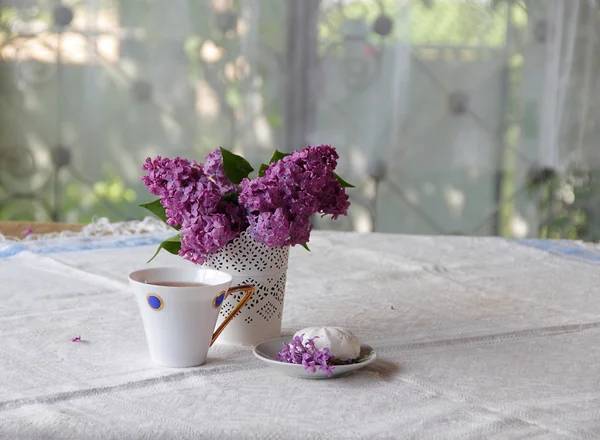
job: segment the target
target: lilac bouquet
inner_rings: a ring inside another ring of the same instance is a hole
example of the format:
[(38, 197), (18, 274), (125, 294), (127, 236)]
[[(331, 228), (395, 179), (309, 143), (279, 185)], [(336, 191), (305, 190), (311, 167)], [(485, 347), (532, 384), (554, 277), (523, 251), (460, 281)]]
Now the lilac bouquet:
[(180, 233), (161, 243), (155, 255), (162, 249), (181, 256), (197, 264), (205, 263), (207, 255), (216, 252), (245, 231), (255, 240), (269, 247), (279, 247), (301, 245), (308, 249), (307, 245), (312, 228), (311, 217), (316, 214), (331, 215), (333, 219), (346, 214), (350, 203), (345, 188), (353, 187), (334, 172), (339, 157), (334, 147), (326, 145), (303, 148), (288, 155), (276, 150), (269, 164), (262, 164), (255, 179), (250, 179), (253, 168), (245, 159), (223, 148), (217, 149), (206, 156), (204, 164), (177, 157), (172, 159), (158, 157), (154, 159), (148, 158), (142, 168), (148, 173), (142, 179), (150, 193), (159, 197), (156, 201), (141, 206), (151, 211)]

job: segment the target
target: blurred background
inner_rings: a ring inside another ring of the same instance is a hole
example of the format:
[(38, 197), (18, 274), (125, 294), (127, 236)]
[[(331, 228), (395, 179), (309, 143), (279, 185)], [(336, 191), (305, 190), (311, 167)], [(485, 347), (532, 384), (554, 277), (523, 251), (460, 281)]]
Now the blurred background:
[(341, 154), (340, 174), (357, 187), (349, 191), (353, 203), (349, 217), (334, 222), (317, 219), (317, 228), (403, 233), (489, 235), (600, 240), (600, 147), (600, 76), (600, 7), (595, 0), (83, 0), (77, 1), (0, 0), (0, 220), (84, 222), (103, 215), (114, 221), (144, 218), (139, 204), (152, 199), (140, 182), (141, 165), (147, 156), (184, 156), (198, 161), (219, 145), (246, 156), (256, 168), (276, 149), (287, 152), (311, 144), (333, 144)]

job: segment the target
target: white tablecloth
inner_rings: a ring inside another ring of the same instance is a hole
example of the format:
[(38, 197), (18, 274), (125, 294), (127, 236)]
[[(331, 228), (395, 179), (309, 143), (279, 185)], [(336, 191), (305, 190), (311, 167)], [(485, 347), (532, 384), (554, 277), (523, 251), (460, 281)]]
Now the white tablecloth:
[[(296, 247), (291, 252), (284, 316), (284, 331), (290, 333), (304, 326), (335, 325), (346, 327), (379, 352), (378, 361), (363, 370), (343, 378), (322, 381), (300, 380), (281, 375), (253, 357), (250, 349), (214, 345), (205, 366), (182, 370), (154, 367), (149, 360), (141, 320), (125, 277), (130, 271), (145, 266), (158, 240), (154, 236), (71, 239), (0, 244), (0, 439), (313, 439), (600, 439), (600, 253), (595, 246), (564, 242), (520, 242), (489, 238), (438, 237), (316, 232), (311, 241), (312, 253)], [(163, 255), (152, 264), (187, 264), (174, 257)], [(85, 341), (78, 343), (68, 340), (78, 335)]]

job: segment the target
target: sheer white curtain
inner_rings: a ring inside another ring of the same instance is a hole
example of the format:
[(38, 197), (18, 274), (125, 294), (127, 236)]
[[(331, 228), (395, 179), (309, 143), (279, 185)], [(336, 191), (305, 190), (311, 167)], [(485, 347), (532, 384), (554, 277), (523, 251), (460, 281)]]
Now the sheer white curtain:
[(134, 206), (148, 197), (139, 180), (141, 163), (147, 155), (183, 156), (199, 159), (220, 145), (245, 154), (256, 166), (268, 158), (274, 149), (289, 150), (308, 144), (331, 143), (341, 151), (340, 173), (354, 184), (352, 217), (337, 223), (319, 222), (318, 226), (390, 232), (534, 235), (538, 221), (537, 200), (525, 193), (531, 169), (566, 170), (572, 161), (597, 165), (600, 155), (594, 141), (600, 136), (597, 69), (599, 56), (597, 4), (590, 0), (344, 0), (200, 0), (196, 1), (96, 0), (52, 2), (2, 3), (0, 19), (0, 217), (87, 221), (94, 215), (107, 215), (114, 219), (143, 216)]
[[(522, 44), (523, 62), (523, 80), (520, 89), (520, 104), (517, 113), (521, 126), (519, 148), (515, 157), (518, 188), (526, 188), (533, 183), (535, 188), (547, 181), (556, 187), (554, 195), (546, 192), (550, 189), (519, 195), (513, 220), (516, 220), (518, 235), (537, 235), (541, 224), (552, 221), (552, 215), (568, 225), (569, 211), (576, 212), (573, 199), (577, 184), (571, 181), (571, 174), (582, 170), (593, 171), (598, 165), (597, 131), (598, 109), (594, 104), (599, 96), (597, 76), (593, 74), (599, 56), (598, 37), (600, 27), (597, 2), (585, 0), (550, 0), (546, 1), (530, 0), (523, 3), (528, 13), (528, 23)], [(555, 205), (566, 205), (566, 209), (541, 209), (539, 203)], [(584, 208), (585, 200), (578, 200), (578, 204)]]
[(565, 145), (561, 146), (561, 131), (566, 128), (564, 122), (566, 99), (570, 89), (577, 36), (580, 24), (581, 0), (563, 1), (552, 0), (547, 2), (546, 20), (547, 26), (545, 30), (548, 40), (545, 47), (541, 96), (541, 115), (538, 154), (538, 161), (541, 166), (557, 169), (567, 164), (561, 162), (561, 156), (565, 156), (569, 147)]

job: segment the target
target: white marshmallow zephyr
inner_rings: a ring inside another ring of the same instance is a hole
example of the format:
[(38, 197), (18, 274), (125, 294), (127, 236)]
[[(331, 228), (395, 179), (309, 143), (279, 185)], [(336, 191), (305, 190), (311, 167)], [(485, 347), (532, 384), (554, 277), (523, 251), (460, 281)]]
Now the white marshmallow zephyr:
[(325, 347), (329, 348), (330, 353), (340, 360), (354, 359), (360, 356), (360, 342), (356, 336), (351, 332), (345, 329), (338, 327), (310, 327), (297, 331), (293, 337), (304, 335), (303, 344), (309, 339), (318, 336), (314, 341), (315, 347), (320, 350), (324, 349)]

